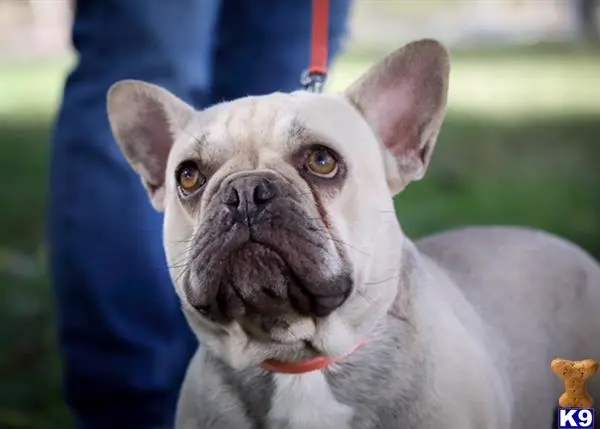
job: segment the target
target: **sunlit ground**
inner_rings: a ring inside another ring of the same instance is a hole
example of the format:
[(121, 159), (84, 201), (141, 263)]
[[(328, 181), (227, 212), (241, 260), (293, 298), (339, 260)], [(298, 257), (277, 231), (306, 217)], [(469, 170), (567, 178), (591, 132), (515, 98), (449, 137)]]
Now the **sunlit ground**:
[[(502, 51), (482, 55), (462, 52), (457, 53), (453, 61), (449, 100), (451, 111), (459, 113), (475, 113), (493, 118), (506, 117), (513, 119), (525, 119), (532, 116), (587, 114), (600, 114), (600, 51), (595, 55), (583, 49), (566, 54), (563, 47), (540, 53), (534, 49)], [(65, 59), (33, 65), (0, 66), (0, 95), (0, 118), (17, 116), (48, 115), (58, 103), (61, 89), (61, 79), (70, 67), (71, 60)], [(330, 79), (330, 90), (341, 90), (370, 66), (380, 55), (376, 53), (349, 54), (338, 62)]]
[[(600, 257), (600, 182), (598, 162), (600, 151), (600, 53), (556, 47), (552, 48), (468, 53), (454, 52), (449, 115), (441, 134), (428, 176), (424, 180), (409, 187), (397, 200), (398, 211), (407, 235), (416, 236), (452, 226), (474, 223), (508, 223), (541, 227), (569, 237)], [(69, 60), (40, 64), (0, 66), (0, 227), (0, 411), (0, 428), (66, 429), (70, 426), (58, 392), (59, 368), (55, 345), (50, 293), (44, 261), (43, 228), (49, 129), (60, 95), (63, 77), (69, 66)], [(377, 59), (376, 53), (351, 53), (344, 57), (335, 68), (331, 81), (331, 89), (342, 89)]]

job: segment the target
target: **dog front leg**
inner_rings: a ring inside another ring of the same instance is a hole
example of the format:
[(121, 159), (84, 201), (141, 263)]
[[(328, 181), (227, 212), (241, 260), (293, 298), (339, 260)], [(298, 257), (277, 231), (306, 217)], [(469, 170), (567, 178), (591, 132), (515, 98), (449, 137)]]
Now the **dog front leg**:
[(226, 384), (217, 368), (209, 360), (205, 359), (204, 349), (200, 348), (191, 360), (180, 394), (175, 421), (175, 429), (250, 429), (252, 425), (244, 411), (244, 407), (240, 400)]

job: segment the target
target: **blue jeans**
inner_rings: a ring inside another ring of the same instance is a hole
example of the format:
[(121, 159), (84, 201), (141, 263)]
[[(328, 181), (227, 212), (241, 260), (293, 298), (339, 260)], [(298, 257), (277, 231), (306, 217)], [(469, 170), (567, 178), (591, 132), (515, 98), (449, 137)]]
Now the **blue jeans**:
[[(141, 79), (159, 84), (199, 108), (220, 101), (248, 95), (297, 89), (301, 72), (308, 64), (309, 55), (311, 2), (307, 0), (78, 0), (72, 38), (79, 60), (67, 79), (52, 148), (49, 226), (51, 250), (52, 279), (56, 296), (60, 344), (64, 359), (65, 394), (80, 428), (137, 429), (171, 426), (179, 389), (187, 364), (197, 345), (183, 317), (168, 274), (161, 242), (161, 216), (151, 208), (139, 179), (125, 162), (110, 133), (105, 107), (106, 91), (113, 82), (127, 78)], [(350, 0), (331, 0), (331, 53), (338, 52), (345, 31)]]

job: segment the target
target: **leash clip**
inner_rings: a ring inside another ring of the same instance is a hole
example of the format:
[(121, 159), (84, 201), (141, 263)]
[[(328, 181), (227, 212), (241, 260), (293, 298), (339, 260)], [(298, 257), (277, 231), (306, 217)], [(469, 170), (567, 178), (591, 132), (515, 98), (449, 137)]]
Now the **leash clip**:
[(302, 74), (301, 81), (301, 85), (303, 89), (309, 92), (316, 93), (321, 93), (325, 84), (326, 80), (326, 73), (318, 72), (307, 70)]
[(329, 0), (312, 0), (312, 9), (311, 40), (309, 66), (302, 74), (300, 82), (303, 89), (309, 92), (316, 93), (322, 93), (327, 76), (328, 65), (329, 31)]

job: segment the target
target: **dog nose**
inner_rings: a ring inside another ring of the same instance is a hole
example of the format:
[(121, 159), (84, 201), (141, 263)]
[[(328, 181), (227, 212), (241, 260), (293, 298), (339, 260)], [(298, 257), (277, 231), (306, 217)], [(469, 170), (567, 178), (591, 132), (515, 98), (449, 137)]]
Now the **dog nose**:
[(278, 195), (278, 191), (276, 185), (266, 177), (257, 175), (245, 176), (234, 179), (228, 183), (222, 194), (222, 202), (231, 210), (234, 215), (234, 221), (249, 224), (255, 223), (257, 217)]

